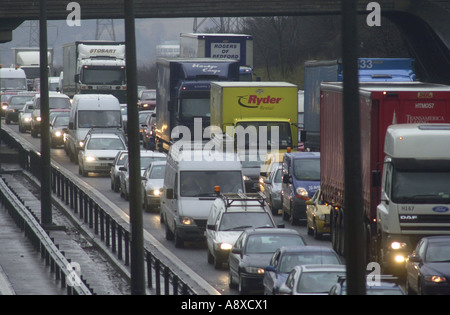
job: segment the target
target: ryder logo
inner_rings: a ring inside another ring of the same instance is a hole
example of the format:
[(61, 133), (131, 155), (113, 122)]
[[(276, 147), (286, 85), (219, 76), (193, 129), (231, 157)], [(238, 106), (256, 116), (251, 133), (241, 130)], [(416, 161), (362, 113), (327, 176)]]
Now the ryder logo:
[(256, 108), (260, 107), (261, 104), (279, 104), (282, 99), (283, 98), (275, 97), (271, 97), (270, 95), (265, 97), (259, 97), (256, 95), (248, 95), (244, 96), (239, 96), (238, 99), (238, 104), (241, 106), (248, 108)]

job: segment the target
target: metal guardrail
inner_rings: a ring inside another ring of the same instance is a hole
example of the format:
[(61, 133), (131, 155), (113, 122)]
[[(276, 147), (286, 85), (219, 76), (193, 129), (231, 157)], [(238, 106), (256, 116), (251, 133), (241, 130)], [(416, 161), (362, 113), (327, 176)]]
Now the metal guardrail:
[[(81, 187), (80, 187), (60, 170), (52, 166), (51, 174), (52, 192), (63, 202), (70, 208), (72, 212), (92, 230), (95, 235), (100, 237), (100, 239), (123, 264), (128, 267), (130, 264), (130, 252), (131, 232), (114, 218)], [(147, 288), (154, 289), (155, 295), (196, 295), (197, 293), (185, 282), (166, 264), (149, 250), (144, 248), (147, 272), (146, 276)], [(19, 141), (3, 130), (1, 130), (1, 140), (19, 152), (19, 165), (24, 169), (28, 171), (40, 181), (40, 153), (29, 149)]]
[[(0, 201), (5, 207), (18, 226), (24, 230), (25, 236), (29, 239), (36, 250), (41, 253), (41, 258), (45, 259), (46, 266), (50, 266), (51, 272), (55, 274), (56, 281), (60, 281), (61, 287), (66, 289), (68, 295), (91, 295), (94, 293), (84, 279), (78, 277), (70, 267), (71, 265), (69, 261), (58, 248), (53, 241), (41, 226), (38, 221), (19, 199), (16, 195), (0, 177)], [(76, 281), (73, 277), (77, 277)]]

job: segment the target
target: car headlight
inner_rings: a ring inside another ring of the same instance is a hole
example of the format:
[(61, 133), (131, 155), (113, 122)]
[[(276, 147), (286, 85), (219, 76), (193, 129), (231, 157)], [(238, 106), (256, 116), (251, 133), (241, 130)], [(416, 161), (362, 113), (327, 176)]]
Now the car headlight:
[(161, 191), (160, 189), (152, 189), (148, 191), (149, 194), (155, 196), (160, 196), (162, 192)]
[(260, 274), (264, 274), (265, 272), (264, 268), (256, 267), (246, 267), (245, 270), (247, 273)]
[(78, 145), (80, 148), (84, 147), (84, 143), (85, 145), (84, 141), (80, 141), (79, 140)]
[(31, 120), (31, 118), (29, 117), (25, 117), (24, 120), (26, 122), (30, 122)]
[(96, 160), (96, 158), (92, 156), (86, 156), (85, 159), (86, 162), (92, 162)]
[(182, 224), (185, 225), (195, 225), (195, 220), (190, 217), (180, 217), (179, 219)]
[(37, 120), (35, 121), (39, 121), (39, 122), (43, 119), (39, 116), (34, 118)]
[(220, 249), (223, 250), (231, 250), (233, 246), (232, 244), (226, 243), (220, 243), (219, 246)]
[(424, 277), (425, 281), (435, 283), (442, 283), (447, 282), (447, 281), (446, 277), (437, 275), (434, 275), (430, 276), (426, 276)]
[(306, 189), (302, 187), (298, 187), (296, 190), (296, 196), (301, 199), (307, 199), (305, 200), (309, 199), (309, 195), (307, 190)]
[(6, 105), (2, 105), (2, 109), (5, 110), (9, 107)]
[(407, 245), (407, 244), (403, 242), (394, 241), (390, 244), (390, 248), (394, 250), (399, 250), (404, 249)]
[(60, 131), (55, 131), (54, 134), (55, 137), (61, 137), (62, 136), (62, 132)]

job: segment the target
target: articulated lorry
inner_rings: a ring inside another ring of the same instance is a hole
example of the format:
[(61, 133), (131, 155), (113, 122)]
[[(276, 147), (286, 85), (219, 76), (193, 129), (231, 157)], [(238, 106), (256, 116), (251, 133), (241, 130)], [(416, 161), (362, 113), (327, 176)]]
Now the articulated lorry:
[(298, 86), (285, 82), (212, 82), (211, 87), (211, 137), (215, 146), (227, 151), (232, 150), (238, 152), (244, 165), (248, 165), (248, 169), (244, 168), (247, 190), (259, 190), (259, 175), (266, 177), (272, 166), (272, 162), (281, 162), (284, 154), (289, 149), (297, 148), (298, 124)]
[[(385, 155), (384, 150), (386, 131), (388, 126), (397, 124), (428, 123), (450, 123), (450, 86), (417, 82), (380, 83), (360, 82), (359, 96), (360, 104), (360, 120), (362, 180), (364, 223), (366, 234), (368, 260), (376, 257), (387, 265), (386, 256), (379, 256), (382, 239), (378, 232), (377, 223), (377, 207), (380, 203), (381, 188), (373, 182), (375, 173), (382, 167)], [(333, 248), (339, 253), (344, 254), (344, 232), (345, 200), (343, 130), (344, 130), (342, 115), (343, 111), (343, 88), (342, 83), (321, 83), (321, 110), (320, 114), (321, 138), (321, 188), (324, 202), (328, 202), (333, 208), (331, 219)], [(421, 151), (425, 148), (421, 144), (417, 144), (414, 150)], [(419, 234), (417, 230), (412, 230), (408, 233)], [(429, 152), (430, 157), (434, 153)], [(436, 229), (440, 228), (438, 223)]]
[(120, 42), (94, 40), (90, 41), (79, 41), (67, 44), (63, 46), (63, 77), (62, 92), (72, 98), (76, 94), (111, 94), (118, 98), (120, 103), (126, 103), (127, 88), (126, 83), (125, 42)]
[[(305, 62), (304, 99), (304, 119), (305, 147), (312, 151), (320, 151), (320, 84), (323, 82), (342, 82), (343, 78), (342, 63), (338, 60), (313, 60)], [(414, 70), (414, 59), (406, 58), (358, 58), (359, 82), (407, 82), (416, 80), (416, 76)]]
[(172, 143), (181, 139), (191, 141), (196, 136), (202, 140), (210, 138), (204, 135), (204, 129), (210, 126), (210, 87), (211, 81), (239, 81), (239, 63), (234, 60), (203, 58), (177, 58), (173, 59), (159, 58), (157, 62), (157, 77), (156, 118), (155, 140), (157, 150), (168, 152)]
[[(235, 149), (259, 148), (269, 151), (273, 148), (285, 152), (288, 147), (297, 148), (297, 142), (298, 94), (298, 87), (294, 84), (283, 82), (211, 82), (211, 126), (218, 127), (223, 134), (232, 138), (235, 144)], [(253, 134), (252, 127), (257, 134)], [(270, 137), (277, 134), (277, 138)], [(212, 128), (212, 132), (217, 132)], [(242, 139), (238, 138), (242, 135)]]
[[(22, 69), (25, 73), (27, 78), (27, 82), (28, 90), (32, 90), (34, 85), (34, 80), (40, 78), (40, 47), (16, 47), (12, 48), (14, 59), (14, 65)], [(48, 48), (48, 56), (49, 76), (52, 72), (53, 58), (53, 48)]]
[(203, 33), (182, 33), (180, 36), (180, 57), (187, 58), (214, 58), (238, 60), (240, 67), (240, 81), (252, 81), (253, 67), (253, 36), (244, 34)]
[(379, 254), (386, 267), (392, 267), (393, 263), (401, 267), (404, 260), (415, 248), (418, 241), (424, 236), (450, 234), (450, 124), (399, 124), (390, 126), (386, 132), (384, 152), (386, 156), (383, 165), (381, 187), (381, 201), (377, 208), (377, 232), (379, 244)]

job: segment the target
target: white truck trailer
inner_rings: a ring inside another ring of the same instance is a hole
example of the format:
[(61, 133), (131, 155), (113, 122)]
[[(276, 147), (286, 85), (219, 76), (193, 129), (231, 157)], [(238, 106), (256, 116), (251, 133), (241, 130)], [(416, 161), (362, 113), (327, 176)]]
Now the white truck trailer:
[[(40, 77), (40, 51), (39, 47), (15, 47), (12, 48), (14, 59), (14, 66), (21, 68), (25, 72), (27, 79), (28, 90), (32, 90), (34, 84), (34, 80)], [(48, 59), (49, 73), (52, 74), (53, 56), (53, 48), (48, 48)]]

